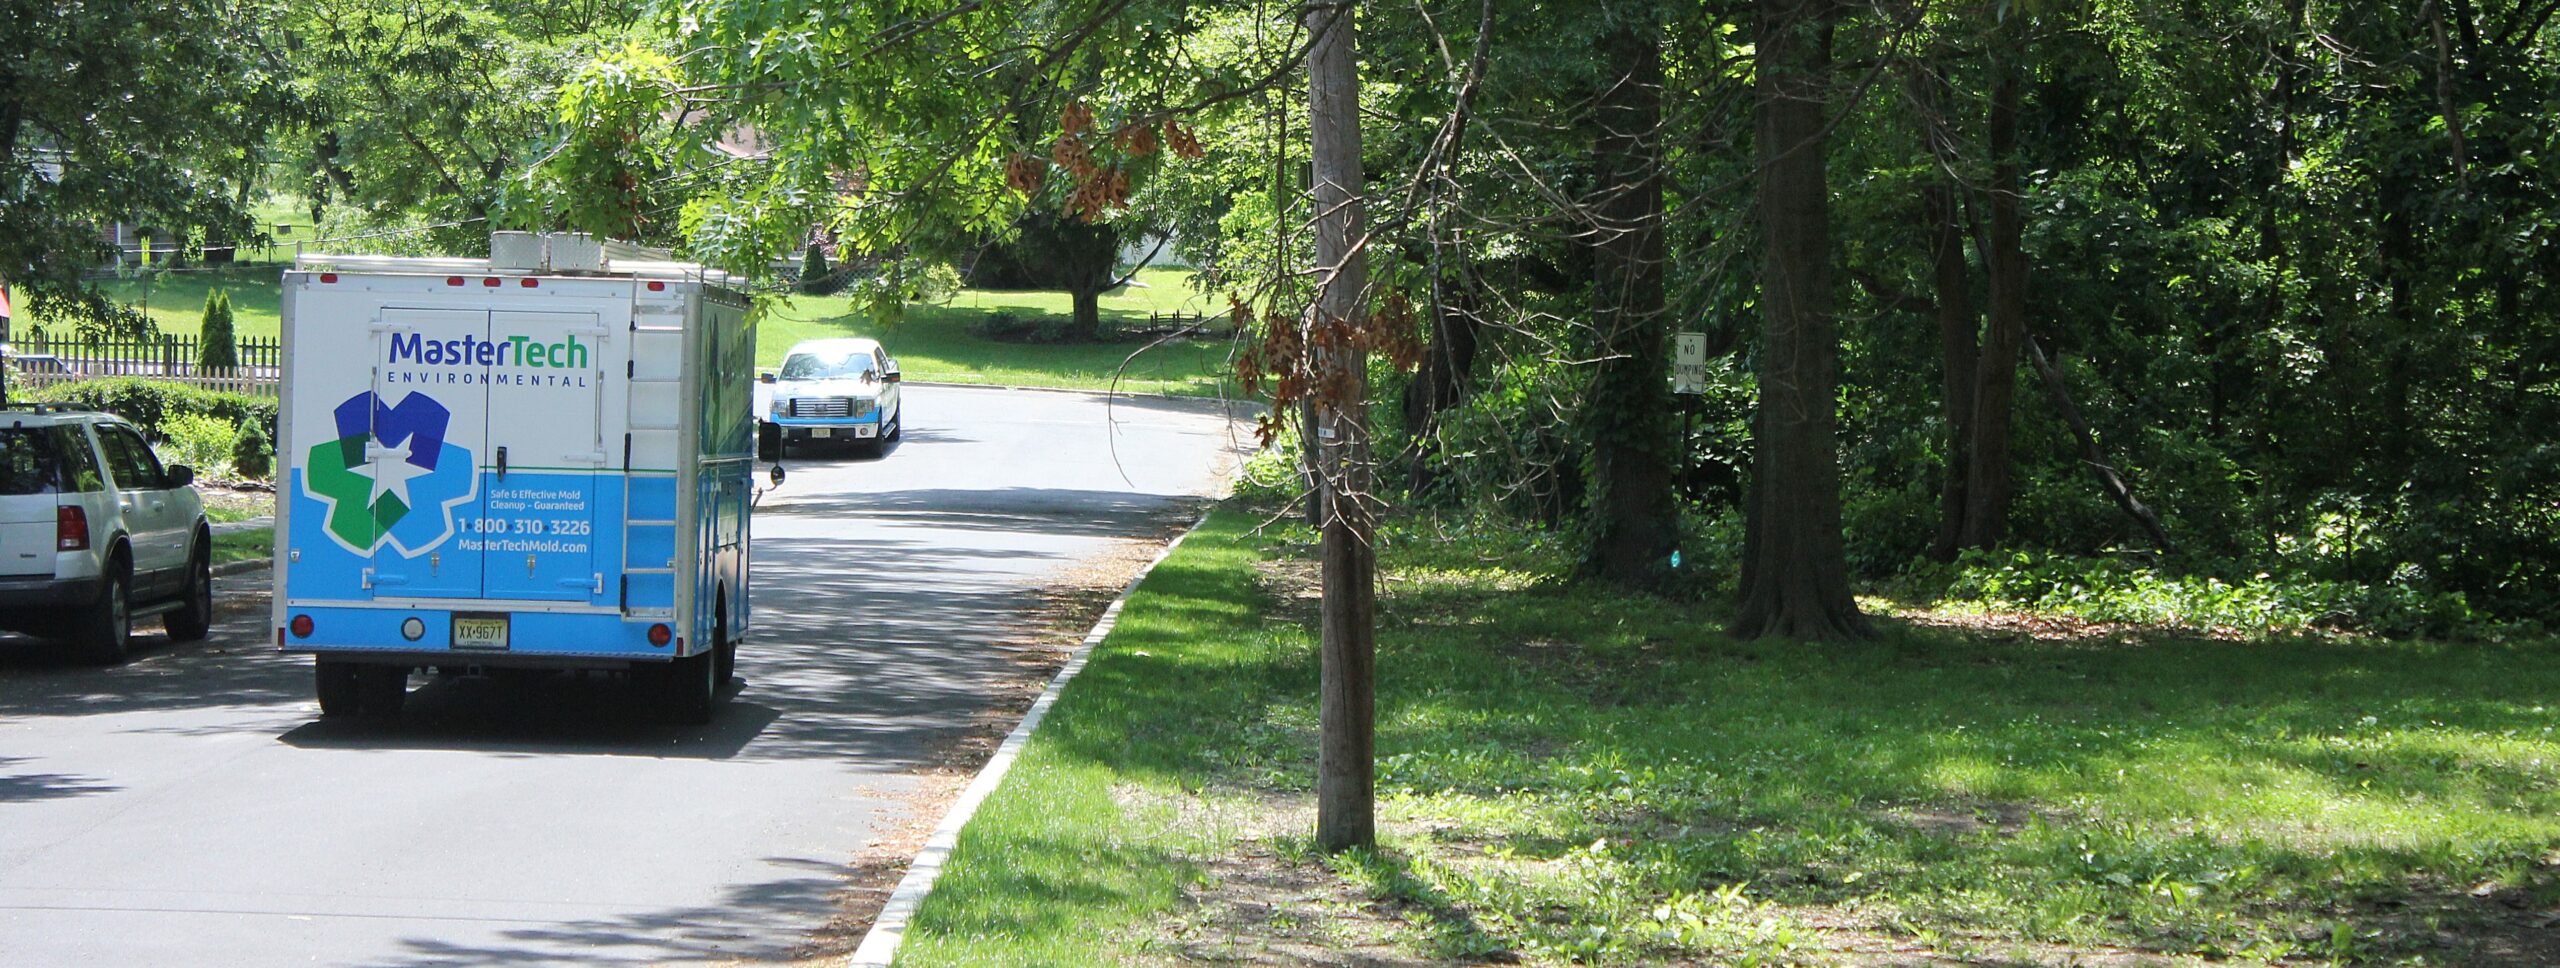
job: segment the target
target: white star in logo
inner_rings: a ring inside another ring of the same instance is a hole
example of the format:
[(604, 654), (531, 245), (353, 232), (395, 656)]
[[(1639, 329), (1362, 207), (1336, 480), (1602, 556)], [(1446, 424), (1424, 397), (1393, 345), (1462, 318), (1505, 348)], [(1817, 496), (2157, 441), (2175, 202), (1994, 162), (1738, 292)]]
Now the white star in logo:
[(367, 505), (371, 506), (385, 493), (396, 496), (406, 508), (415, 506), (408, 489), (408, 482), (413, 478), (430, 474), (429, 470), (409, 463), (410, 449), (405, 440), (397, 449), (377, 444), (368, 448), (370, 461), (366, 464), (350, 470), (372, 479), (372, 487), (367, 499)]

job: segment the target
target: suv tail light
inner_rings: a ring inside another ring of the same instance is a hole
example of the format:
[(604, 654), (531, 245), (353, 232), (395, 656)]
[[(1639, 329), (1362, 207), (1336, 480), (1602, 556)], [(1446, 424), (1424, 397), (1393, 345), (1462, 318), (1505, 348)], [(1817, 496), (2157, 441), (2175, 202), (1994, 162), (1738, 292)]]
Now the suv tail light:
[(57, 551), (74, 551), (85, 550), (90, 547), (90, 533), (84, 510), (77, 505), (63, 505), (58, 507), (57, 520)]

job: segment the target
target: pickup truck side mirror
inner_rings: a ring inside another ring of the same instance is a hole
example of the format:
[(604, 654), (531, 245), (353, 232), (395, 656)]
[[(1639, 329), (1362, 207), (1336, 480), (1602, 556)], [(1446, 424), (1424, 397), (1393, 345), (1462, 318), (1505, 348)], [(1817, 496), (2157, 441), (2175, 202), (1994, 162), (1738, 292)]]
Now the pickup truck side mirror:
[(783, 431), (780, 425), (767, 421), (758, 421), (757, 460), (776, 464), (777, 484), (780, 470), (778, 464), (783, 455)]
[(902, 378), (899, 369), (893, 361), (885, 368), (883, 376), (884, 382), (891, 383), (901, 382)]
[(759, 383), (770, 385), (777, 383), (777, 378), (775, 374), (770, 372), (759, 374)]

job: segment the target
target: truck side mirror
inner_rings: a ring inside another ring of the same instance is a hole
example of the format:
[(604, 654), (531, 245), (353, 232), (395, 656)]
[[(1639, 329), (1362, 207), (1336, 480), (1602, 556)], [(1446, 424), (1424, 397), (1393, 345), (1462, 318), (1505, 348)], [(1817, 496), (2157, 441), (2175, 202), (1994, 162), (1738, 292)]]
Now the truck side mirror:
[(771, 385), (777, 383), (777, 378), (775, 374), (770, 372), (759, 374), (759, 382), (767, 385)]
[(771, 467), (769, 474), (770, 486), (776, 488), (782, 486), (786, 478), (786, 472), (783, 466), (778, 463)]
[(783, 457), (783, 433), (780, 425), (767, 421), (758, 421), (757, 459), (762, 462), (776, 463), (777, 483), (779, 471), (778, 463)]
[(884, 375), (884, 382), (893, 383), (901, 382), (902, 377), (899, 369), (893, 361), (885, 368)]

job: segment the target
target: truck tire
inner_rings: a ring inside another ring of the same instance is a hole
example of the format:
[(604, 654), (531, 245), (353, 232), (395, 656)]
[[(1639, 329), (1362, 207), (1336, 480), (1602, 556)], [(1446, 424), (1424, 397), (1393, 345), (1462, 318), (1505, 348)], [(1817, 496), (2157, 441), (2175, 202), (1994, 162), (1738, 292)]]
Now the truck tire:
[(689, 657), (673, 660), (664, 670), (663, 686), (666, 691), (666, 712), (671, 721), (688, 725), (708, 724), (712, 719), (718, 687), (713, 678), (717, 666), (716, 649)]
[(131, 624), (128, 568), (121, 555), (109, 560), (106, 579), (99, 600), (73, 620), (72, 637), (80, 651), (92, 660), (104, 664), (120, 663), (127, 655)]
[(182, 607), (166, 614), (164, 620), (166, 630), (172, 642), (192, 642), (204, 639), (210, 632), (213, 610), (209, 556), (209, 543), (199, 534), (198, 549), (191, 559), (188, 582), (181, 596)]
[(725, 589), (723, 589), (715, 609), (715, 666), (713, 676), (715, 690), (726, 687), (735, 671), (737, 644), (730, 632), (726, 612)]
[(315, 657), (315, 690), (322, 716), (332, 718), (352, 716), (360, 710), (360, 699), (358, 667), (350, 663)]
[(404, 704), (407, 691), (408, 667), (396, 665), (366, 665), (357, 667), (356, 686), (359, 697), (359, 709), (365, 717), (377, 719), (389, 719), (398, 717)]

